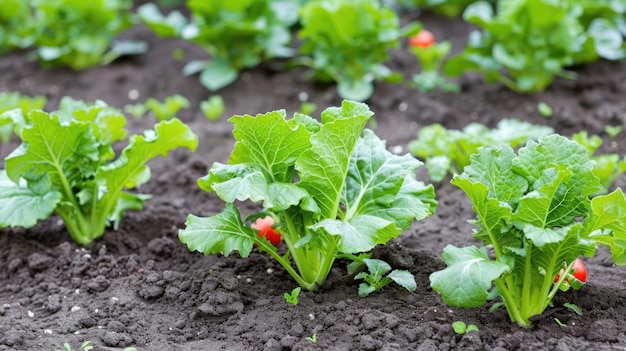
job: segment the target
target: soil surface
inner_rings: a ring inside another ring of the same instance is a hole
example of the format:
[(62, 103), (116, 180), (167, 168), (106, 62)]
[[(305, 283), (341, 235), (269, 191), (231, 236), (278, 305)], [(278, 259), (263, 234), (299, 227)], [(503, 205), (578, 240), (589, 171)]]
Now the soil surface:
[[(490, 314), (488, 306), (472, 309), (448, 308), (429, 286), (428, 274), (445, 267), (440, 255), (447, 244), (463, 246), (474, 242), (467, 220), (475, 217), (468, 198), (446, 180), (435, 185), (439, 207), (434, 215), (417, 223), (386, 247), (375, 250), (376, 256), (413, 273), (419, 287), (413, 294), (393, 285), (364, 299), (357, 297), (357, 282), (345, 272), (345, 262), (337, 262), (326, 285), (316, 291), (302, 293), (297, 306), (286, 304), (283, 295), (297, 285), (271, 258), (254, 251), (249, 258), (208, 256), (189, 251), (176, 237), (188, 214), (207, 216), (218, 213), (224, 206), (217, 197), (201, 191), (195, 183), (215, 161), (226, 162), (234, 142), (226, 117), (236, 114), (255, 114), (285, 108), (289, 115), (299, 110), (301, 100), (317, 103), (318, 111), (341, 103), (334, 86), (324, 86), (303, 80), (302, 70), (280, 71), (274, 62), (243, 73), (234, 84), (216, 93), (224, 98), (227, 110), (220, 122), (208, 122), (201, 114), (197, 104), (212, 95), (193, 78), (180, 74), (186, 61), (207, 57), (201, 49), (178, 39), (157, 39), (146, 27), (139, 26), (124, 34), (125, 38), (145, 40), (151, 47), (147, 54), (118, 61), (111, 65), (78, 72), (63, 68), (42, 69), (37, 62), (28, 61), (26, 52), (14, 52), (0, 58), (0, 91), (17, 91), (29, 95), (42, 94), (48, 96), (47, 110), (55, 110), (62, 95), (89, 101), (100, 99), (117, 108), (153, 97), (161, 99), (175, 93), (188, 97), (192, 107), (178, 114), (198, 135), (201, 143), (195, 153), (180, 150), (152, 162), (153, 179), (140, 190), (154, 195), (143, 212), (129, 212), (118, 231), (108, 230), (103, 237), (84, 247), (73, 242), (56, 215), (30, 229), (0, 229), (0, 350), (61, 350), (65, 341), (77, 349), (84, 341), (92, 341), (100, 351), (134, 346), (139, 350), (560, 350), (622, 350), (626, 348), (626, 268), (613, 266), (608, 252), (601, 249), (594, 258), (584, 258), (589, 274), (587, 284), (580, 290), (558, 294), (553, 307), (526, 329), (511, 323), (503, 309)], [(547, 91), (533, 95), (518, 95), (497, 84), (485, 84), (479, 75), (468, 75), (458, 79), (463, 91), (457, 94), (421, 93), (405, 85), (377, 84), (374, 96), (366, 102), (376, 114), (377, 135), (387, 140), (388, 148), (404, 152), (421, 127), (437, 122), (456, 130), (475, 120), (493, 127), (502, 118), (516, 118), (553, 127), (559, 134), (570, 135), (581, 130), (604, 137), (603, 152), (626, 153), (624, 133), (612, 142), (604, 132), (604, 125), (626, 125), (626, 62), (600, 62), (577, 69), (579, 80), (557, 80)], [(452, 39), (457, 51), (463, 46), (470, 26), (462, 22), (427, 14), (411, 18), (419, 20), (440, 39)], [(419, 70), (412, 55), (397, 50), (390, 65), (408, 77)], [(479, 330), (458, 336), (450, 325), (457, 320), (476, 325)], [(135, 133), (151, 127), (155, 120), (149, 117), (138, 121), (129, 118), (129, 129)], [(542, 100), (554, 108), (553, 118), (543, 118), (535, 107)], [(0, 146), (0, 156), (4, 157), (18, 145), (17, 141)], [(187, 52), (184, 60), (173, 60), (172, 51), (181, 47)], [(568, 301), (582, 308), (582, 316), (562, 306)], [(626, 182), (623, 176), (613, 185), (624, 187)], [(422, 168), (419, 177), (430, 183)], [(307, 339), (315, 334), (316, 343)]]

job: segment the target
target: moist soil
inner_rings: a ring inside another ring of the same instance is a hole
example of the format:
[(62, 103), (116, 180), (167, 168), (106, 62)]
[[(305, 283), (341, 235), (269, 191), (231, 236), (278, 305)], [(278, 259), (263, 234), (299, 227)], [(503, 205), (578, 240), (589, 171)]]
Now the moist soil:
[[(337, 261), (326, 284), (315, 291), (301, 293), (297, 307), (286, 303), (283, 295), (297, 285), (270, 257), (254, 251), (246, 260), (235, 254), (227, 257), (190, 252), (176, 237), (188, 214), (208, 216), (221, 212), (223, 204), (216, 196), (201, 191), (195, 183), (214, 162), (226, 162), (234, 142), (226, 117), (237, 114), (256, 114), (284, 108), (289, 115), (299, 110), (302, 99), (317, 104), (319, 110), (342, 103), (334, 86), (304, 81), (302, 70), (281, 71), (283, 62), (272, 62), (242, 73), (235, 83), (215, 93), (223, 96), (227, 110), (221, 121), (209, 122), (203, 117), (197, 105), (213, 94), (200, 85), (196, 76), (184, 77), (180, 71), (188, 60), (206, 58), (204, 51), (179, 39), (159, 39), (143, 26), (137, 26), (122, 37), (149, 42), (149, 53), (78, 73), (62, 67), (45, 69), (28, 58), (28, 52), (14, 52), (0, 58), (0, 91), (17, 91), (29, 95), (41, 94), (48, 97), (47, 110), (56, 109), (60, 98), (67, 95), (90, 102), (99, 99), (118, 107), (178, 93), (190, 99), (191, 107), (177, 114), (199, 137), (199, 147), (195, 154), (181, 149), (151, 162), (153, 179), (139, 190), (153, 195), (142, 212), (129, 212), (118, 230), (108, 229), (103, 237), (84, 247), (74, 243), (56, 215), (30, 229), (7, 228), (0, 231), (0, 350), (60, 350), (66, 342), (76, 349), (85, 341), (92, 341), (96, 350), (112, 350), (132, 346), (140, 350), (613, 350), (626, 349), (626, 268), (613, 266), (608, 250), (601, 249), (594, 258), (584, 258), (588, 271), (588, 283), (580, 290), (557, 294), (553, 305), (527, 329), (510, 322), (504, 309), (489, 313), (488, 306), (471, 309), (449, 308), (429, 286), (429, 274), (443, 268), (442, 250), (448, 243), (460, 246), (476, 244), (467, 221), (475, 216), (465, 194), (445, 180), (434, 184), (439, 205), (434, 215), (413, 225), (385, 247), (375, 249), (374, 255), (388, 261), (393, 267), (412, 271), (418, 288), (412, 293), (393, 285), (362, 299), (357, 296), (358, 282), (346, 273), (346, 262)], [(436, 122), (457, 130), (474, 121), (493, 127), (503, 118), (516, 118), (550, 126), (564, 136), (583, 130), (604, 137), (602, 152), (625, 154), (626, 142), (622, 134), (611, 141), (603, 130), (606, 125), (626, 126), (626, 62), (599, 62), (574, 69), (579, 75), (578, 80), (557, 80), (546, 91), (532, 95), (519, 95), (497, 84), (486, 84), (478, 74), (460, 77), (461, 93), (421, 93), (405, 85), (377, 84), (374, 96), (366, 102), (376, 114), (376, 132), (393, 151), (405, 153), (407, 145), (422, 127)], [(470, 27), (461, 21), (424, 14), (402, 20), (418, 19), (440, 39), (451, 39), (457, 51), (463, 46)], [(389, 65), (407, 77), (419, 70), (413, 56), (398, 49)], [(156, 120), (149, 116), (139, 120), (129, 119), (128, 129), (136, 133), (152, 127)], [(451, 327), (455, 320), (476, 325), (479, 329), (460, 336)], [(535, 106), (542, 101), (554, 107), (552, 118), (541, 117)], [(0, 156), (4, 157), (19, 144), (17, 140), (0, 147)], [(172, 52), (179, 47), (186, 51), (184, 60), (173, 60)], [(567, 302), (580, 306), (581, 315), (563, 306)], [(419, 169), (419, 178), (430, 184), (424, 169)], [(612, 187), (625, 186), (623, 176)]]

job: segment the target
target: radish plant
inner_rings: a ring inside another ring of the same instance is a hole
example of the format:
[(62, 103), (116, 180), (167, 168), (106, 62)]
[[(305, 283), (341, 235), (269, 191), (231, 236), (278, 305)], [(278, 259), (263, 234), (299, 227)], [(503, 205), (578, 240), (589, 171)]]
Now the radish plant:
[(47, 218), (54, 212), (62, 218), (72, 238), (80, 244), (88, 244), (103, 234), (107, 225), (111, 223), (117, 228), (126, 210), (141, 210), (149, 195), (126, 192), (125, 189), (133, 189), (150, 180), (150, 169), (145, 163), (159, 155), (165, 156), (173, 149), (184, 147), (194, 151), (197, 145), (197, 138), (187, 126), (177, 119), (162, 122), (142, 135), (134, 135), (129, 138), (128, 144), (117, 157), (113, 147), (113, 142), (126, 140), (125, 116), (100, 100), (94, 104), (88, 104), (65, 97), (61, 102), (59, 111), (48, 113), (41, 110), (33, 110), (25, 117), (18, 108), (0, 115), (0, 121), (10, 119), (23, 143), (4, 159), (5, 169), (0, 171), (0, 227), (31, 227), (41, 220)]
[[(208, 217), (188, 216), (185, 229), (180, 230), (178, 238), (192, 250), (208, 254), (220, 253), (226, 255), (236, 251), (243, 257), (247, 257), (255, 246), (275, 258), (303, 289), (312, 290), (324, 283), (335, 260), (340, 257), (350, 258), (359, 253), (369, 252), (378, 244), (384, 244), (408, 228), (414, 219), (423, 219), (432, 214), (436, 206), (433, 187), (417, 180), (415, 171), (422, 163), (409, 155), (397, 156), (387, 151), (385, 145), (372, 131), (363, 128), (373, 114), (365, 104), (345, 100), (341, 107), (331, 107), (321, 113), (321, 122), (297, 112), (292, 119), (287, 119), (283, 110), (256, 115), (234, 116), (228, 120), (234, 124), (233, 132), (236, 142), (227, 165), (215, 162), (206, 176), (198, 180), (198, 185), (204, 190), (218, 195), (226, 204), (224, 212)], [(241, 200), (259, 204), (262, 210), (243, 219), (237, 205)], [(269, 236), (260, 231), (279, 232), (286, 251), (276, 247)], [(268, 222), (251, 224), (255, 219), (270, 216), (274, 223)], [(415, 283), (411, 275), (411, 283), (402, 286), (411, 289)], [(402, 284), (407, 280), (397, 279)]]
[(590, 199), (590, 195), (603, 188), (593, 172), (594, 164), (585, 147), (564, 137), (554, 134), (531, 141), (515, 154), (512, 148), (506, 145), (482, 148), (471, 157), (471, 163), (462, 174), (453, 176), (452, 184), (460, 188), (469, 196), (478, 217), (471, 222), (475, 225), (474, 237), (484, 242), (485, 247), (468, 246), (461, 249), (449, 244), (444, 250), (443, 255), (447, 268), (430, 275), (431, 287), (439, 293), (448, 305), (458, 307), (480, 307), (490, 298), (500, 297), (500, 301), (494, 305), (505, 307), (511, 320), (522, 326), (529, 326), (531, 317), (542, 314), (571, 273), (580, 281), (583, 275), (575, 276), (578, 256), (593, 256), (599, 244), (610, 247), (615, 265), (626, 265), (626, 198), (621, 189)]

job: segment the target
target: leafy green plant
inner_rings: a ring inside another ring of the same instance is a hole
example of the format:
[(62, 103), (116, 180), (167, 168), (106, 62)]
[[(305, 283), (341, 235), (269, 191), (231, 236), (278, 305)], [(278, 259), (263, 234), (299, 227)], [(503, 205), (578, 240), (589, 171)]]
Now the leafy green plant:
[(595, 22), (587, 27), (583, 20), (587, 2), (563, 0), (520, 0), (504, 1), (497, 2), (496, 11), (487, 1), (479, 1), (468, 6), (463, 15), (464, 20), (481, 27), (482, 31), (473, 31), (469, 36), (467, 45), (462, 54), (447, 61), (444, 71), (448, 75), (457, 76), (466, 71), (481, 71), (487, 82), (501, 82), (514, 91), (525, 93), (530, 93), (544, 90), (556, 77), (575, 78), (576, 74), (566, 68), (577, 63), (592, 62), (600, 58), (615, 59), (623, 57), (622, 39), (620, 34), (613, 31), (607, 39), (606, 35), (611, 28), (605, 21)]
[(133, 25), (134, 21), (130, 9), (132, 5), (132, 0), (95, 0), (91, 1), (75, 0), (32, 0), (32, 4), (36, 23), (40, 29), (34, 41), (36, 48), (35, 54), (43, 62), (48, 65), (57, 65), (68, 66), (75, 70), (80, 70), (99, 65), (109, 63), (121, 55), (138, 54), (147, 51), (147, 45), (141, 42), (121, 41), (113, 42), (116, 36)]
[[(42, 109), (45, 105), (47, 101), (45, 96), (38, 95), (33, 97), (22, 95), (18, 92), (4, 92), (0, 94), (0, 114), (13, 109), (20, 109), (22, 114), (27, 115), (31, 110)], [(14, 125), (7, 119), (0, 119), (0, 143), (8, 143), (13, 133)]]
[(187, 126), (177, 119), (162, 122), (142, 135), (134, 135), (129, 138), (128, 144), (115, 160), (114, 142), (125, 140), (128, 132), (124, 129), (126, 120), (123, 114), (100, 101), (90, 105), (67, 97), (61, 100), (59, 111), (48, 113), (37, 109), (24, 116), (17, 110), (12, 110), (0, 115), (0, 120), (9, 119), (16, 127), (16, 132), (22, 141), (21, 145), (4, 159), (5, 169), (0, 171), (0, 207), (4, 209), (0, 214), (0, 227), (11, 226), (30, 227), (55, 212), (62, 218), (72, 238), (80, 244), (87, 244), (102, 235), (109, 221), (117, 228), (126, 210), (141, 210), (149, 195), (129, 193), (123, 189), (132, 189), (150, 180), (150, 169), (145, 163), (159, 155), (166, 156), (169, 151), (182, 146), (195, 151), (198, 139)]
[(522, 326), (529, 326), (531, 317), (542, 314), (551, 302), (567, 275), (562, 273), (559, 279), (554, 279), (565, 265), (565, 271), (569, 273), (580, 255), (593, 256), (599, 244), (610, 247), (615, 265), (626, 265), (626, 198), (621, 189), (590, 199), (590, 195), (601, 189), (600, 181), (593, 173), (594, 162), (590, 160), (585, 147), (564, 137), (554, 134), (540, 137), (538, 141), (530, 141), (516, 153), (507, 145), (479, 149), (461, 175), (455, 175), (451, 183), (462, 189), (472, 201), (477, 218), (472, 222), (475, 226), (474, 237), (484, 243), (485, 247), (470, 246), (462, 248), (449, 245), (443, 250), (443, 258), (448, 267), (430, 275), (431, 286), (451, 306), (472, 308), (481, 306), (490, 298), (500, 297), (501, 301), (494, 306), (506, 309), (511, 320)]
[[(368, 270), (359, 273), (355, 276), (354, 280), (362, 279), (365, 281), (359, 285), (358, 293), (360, 297), (365, 297), (372, 293), (381, 289), (385, 286), (392, 282), (394, 282), (411, 292), (416, 290), (416, 283), (413, 276), (409, 271), (394, 269), (387, 263), (379, 259), (364, 258), (362, 261), (366, 266)], [(353, 257), (356, 261), (359, 258)]]
[(440, 73), (444, 60), (451, 50), (452, 46), (450, 41), (436, 42), (434, 35), (429, 31), (423, 29), (417, 34), (409, 38), (409, 50), (415, 55), (419, 62), (421, 67), (421, 72), (413, 75), (411, 85), (422, 92), (429, 92), (438, 88), (445, 92), (458, 92), (460, 88), (457, 84), (449, 81)]
[(23, 0), (0, 0), (0, 7), (3, 11), (0, 11), (0, 54), (19, 48), (24, 49), (30, 47), (33, 43), (35, 39), (37, 31), (37, 27), (31, 15), (30, 7), (28, 2)]
[(553, 128), (546, 126), (534, 125), (524, 121), (508, 119), (500, 120), (496, 128), (491, 129), (479, 123), (471, 123), (461, 130), (455, 130), (447, 129), (438, 123), (424, 127), (418, 133), (418, 138), (408, 144), (409, 151), (414, 155), (425, 160), (429, 176), (434, 181), (442, 181), (448, 173), (454, 174), (462, 171), (470, 162), (470, 156), (476, 152), (480, 146), (496, 146), (503, 143), (515, 148), (522, 145), (530, 140), (536, 139), (541, 136), (553, 133)]
[(298, 304), (298, 297), (301, 291), (301, 287), (296, 287), (289, 293), (284, 293), (284, 297), (286, 302), (291, 304), (296, 305)]
[(464, 334), (468, 333), (472, 331), (479, 331), (478, 327), (474, 324), (469, 324), (468, 326), (465, 322), (461, 321), (456, 321), (452, 323), (452, 327), (456, 334)]
[(207, 51), (211, 56), (211, 60), (192, 61), (184, 67), (183, 71), (187, 76), (200, 72), (200, 81), (207, 89), (214, 91), (223, 88), (236, 80), (240, 71), (254, 67), (272, 58), (289, 57), (293, 54), (293, 50), (287, 46), (291, 41), (289, 26), (293, 23), (286, 23), (276, 10), (272, 0), (214, 0), (210, 1), (198, 0), (188, 0), (187, 6), (193, 16), (190, 24), (180, 13), (172, 12), (167, 17), (162, 15), (154, 4), (144, 4), (138, 10), (139, 17), (160, 36), (180, 36), (184, 39), (197, 44)]
[[(387, 151), (385, 145), (371, 130), (364, 129), (367, 122), (373, 114), (365, 104), (345, 100), (340, 107), (329, 107), (322, 112), (320, 121), (298, 113), (288, 120), (284, 110), (255, 115), (234, 116), (228, 120), (234, 125), (233, 132), (236, 142), (227, 165), (215, 162), (207, 175), (198, 181), (200, 188), (208, 192), (215, 192), (227, 205), (222, 213), (209, 217), (188, 216), (185, 229), (179, 231), (179, 239), (192, 250), (208, 254), (220, 253), (226, 255), (236, 251), (243, 257), (247, 257), (255, 245), (278, 261), (302, 288), (309, 291), (324, 283), (335, 260), (342, 255), (368, 252), (376, 246), (396, 237), (416, 219), (428, 217), (436, 207), (433, 187), (417, 180), (415, 171), (422, 163), (409, 155), (397, 156)], [(271, 215), (275, 222), (273, 226), (281, 233), (286, 252), (277, 248), (250, 226), (250, 220)], [(249, 220), (242, 220), (236, 203), (248, 201), (262, 205), (262, 213), (248, 216)]]
[(391, 8), (382, 5), (376, 0), (319, 0), (306, 3), (301, 9), (301, 28), (298, 35), (303, 41), (301, 52), (306, 56), (299, 59), (299, 63), (311, 68), (307, 76), (323, 82), (336, 82), (339, 95), (343, 98), (358, 101), (363, 101), (369, 98), (374, 90), (373, 82), (378, 79), (390, 82), (398, 82), (402, 80), (402, 75), (393, 72), (383, 64), (389, 59), (389, 50), (400, 46), (399, 38), (419, 32), (419, 25), (414, 23), (403, 29), (399, 29), (399, 20), (397, 15)]
[(222, 115), (223, 115), (225, 111), (225, 107), (223, 99), (220, 95), (214, 95), (209, 98), (205, 100), (200, 103), (200, 108), (204, 115), (206, 119), (210, 121), (214, 121), (219, 120)]

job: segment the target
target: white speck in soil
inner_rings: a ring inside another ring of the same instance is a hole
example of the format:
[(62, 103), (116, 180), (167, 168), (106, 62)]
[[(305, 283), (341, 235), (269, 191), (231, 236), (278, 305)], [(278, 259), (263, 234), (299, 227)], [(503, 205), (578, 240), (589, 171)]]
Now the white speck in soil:
[(298, 97), (299, 101), (303, 102), (308, 100), (308, 94), (305, 92), (300, 92), (298, 95)]
[(53, 333), (51, 329), (45, 329), (44, 332), (44, 334), (48, 335), (52, 335)]
[(28, 315), (28, 317), (32, 318), (34, 317), (34, 313), (33, 312), (29, 310), (27, 313)]
[(139, 98), (140, 94), (138, 90), (136, 89), (132, 89), (128, 92), (128, 96), (129, 100), (137, 100)]
[(398, 109), (400, 112), (404, 112), (407, 111), (408, 107), (408, 103), (403, 101), (399, 104)]
[(71, 307), (70, 311), (73, 312), (79, 311), (82, 308), (79, 306), (74, 306), (72, 307)]
[(272, 274), (274, 272), (272, 268), (269, 268), (266, 270), (267, 274)]
[(253, 282), (252, 281), (252, 279), (250, 278), (246, 278), (246, 282), (249, 283)]
[(76, 289), (74, 293), (76, 294), (80, 294), (80, 289)]
[(314, 313), (310, 313), (309, 315), (309, 319), (312, 320), (316, 319), (315, 318), (315, 317)]
[(403, 150), (403, 146), (399, 145), (398, 145), (391, 147), (391, 152), (395, 154), (400, 154)]

